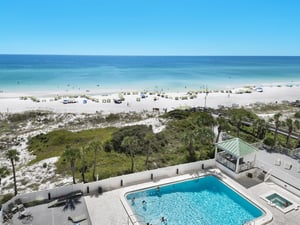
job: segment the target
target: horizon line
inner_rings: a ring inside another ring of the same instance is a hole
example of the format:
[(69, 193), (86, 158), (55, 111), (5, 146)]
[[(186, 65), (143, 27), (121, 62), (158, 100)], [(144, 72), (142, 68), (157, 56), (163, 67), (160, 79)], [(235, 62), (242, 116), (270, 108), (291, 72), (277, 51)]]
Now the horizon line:
[(52, 53), (48, 54), (40, 53), (0, 53), (0, 56), (18, 55), (29, 56), (95, 56), (114, 57), (300, 57), (300, 55), (167, 55), (169, 54), (163, 55), (159, 55), (157, 54), (153, 55), (149, 54), (142, 55), (136, 54), (138, 55), (124, 54), (60, 54)]

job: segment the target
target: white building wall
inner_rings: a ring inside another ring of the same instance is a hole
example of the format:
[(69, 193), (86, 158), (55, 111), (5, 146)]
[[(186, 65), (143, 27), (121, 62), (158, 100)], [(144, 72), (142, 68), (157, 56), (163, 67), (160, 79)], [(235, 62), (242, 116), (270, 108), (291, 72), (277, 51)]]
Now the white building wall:
[(87, 194), (89, 188), (89, 193), (98, 193), (100, 187), (104, 191), (108, 191), (112, 190), (117, 189), (123, 186), (128, 186), (140, 183), (152, 181), (151, 180), (152, 177), (154, 181), (164, 178), (176, 176), (177, 174), (180, 175), (198, 171), (202, 169), (215, 167), (215, 162), (214, 158), (209, 160), (201, 161), (173, 166), (140, 172), (125, 175), (106, 179), (94, 182), (86, 183), (85, 184), (81, 183), (68, 185), (52, 189), (40, 191), (18, 195), (3, 205), (3, 208), (6, 208), (10, 202), (14, 202), (18, 197), (24, 203), (32, 202), (38, 200), (48, 200), (50, 194), (50, 200), (61, 197), (75, 191), (81, 191), (85, 194)]

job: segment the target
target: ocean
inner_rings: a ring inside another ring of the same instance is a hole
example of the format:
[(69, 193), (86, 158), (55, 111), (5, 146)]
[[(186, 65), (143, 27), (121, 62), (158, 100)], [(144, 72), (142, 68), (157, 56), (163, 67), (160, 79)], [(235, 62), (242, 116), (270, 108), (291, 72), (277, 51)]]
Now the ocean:
[(94, 92), (121, 91), (125, 90), (174, 91), (213, 89), (228, 89), (241, 86), (249, 85), (284, 84), (300, 83), (300, 57), (259, 57), (253, 56), (249, 57), (241, 56), (74, 56), (52, 55), (0, 55), (0, 92), (39, 91), (46, 91), (64, 90), (68, 91), (77, 90), (91, 90)]

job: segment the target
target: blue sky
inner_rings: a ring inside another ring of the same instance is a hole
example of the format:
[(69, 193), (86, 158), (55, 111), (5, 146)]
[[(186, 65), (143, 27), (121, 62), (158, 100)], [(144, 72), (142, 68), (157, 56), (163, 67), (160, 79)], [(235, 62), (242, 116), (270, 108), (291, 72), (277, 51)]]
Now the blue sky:
[(0, 54), (11, 54), (15, 53), (28, 54), (82, 54), (105, 55), (300, 55), (300, 1), (296, 0), (0, 0)]

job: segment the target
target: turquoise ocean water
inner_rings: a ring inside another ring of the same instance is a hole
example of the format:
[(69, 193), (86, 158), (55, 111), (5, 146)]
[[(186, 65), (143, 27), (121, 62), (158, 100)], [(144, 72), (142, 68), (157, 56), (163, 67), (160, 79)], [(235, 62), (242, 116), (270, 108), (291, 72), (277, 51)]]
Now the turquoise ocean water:
[(225, 89), (237, 86), (250, 85), (258, 85), (274, 83), (287, 83), (300, 82), (300, 57), (241, 57), (201, 56), (197, 57), (177, 56), (106, 56), (65, 56), (43, 55), (0, 55), (0, 90), (5, 92), (8, 91), (19, 91), (28, 90), (43, 91), (66, 90), (84, 90), (88, 89), (95, 90), (99, 92), (107, 90), (124, 90), (129, 89), (134, 90), (169, 91), (200, 90), (206, 87), (210, 89)]

